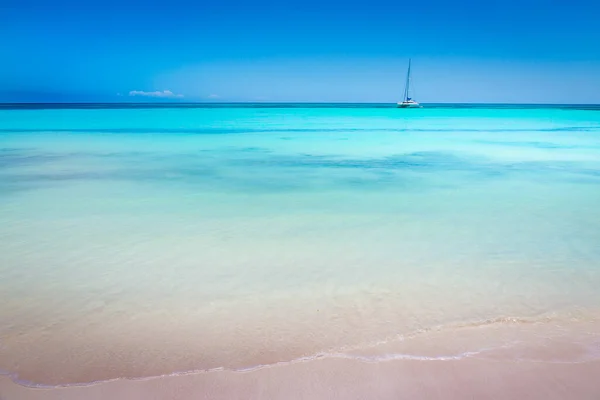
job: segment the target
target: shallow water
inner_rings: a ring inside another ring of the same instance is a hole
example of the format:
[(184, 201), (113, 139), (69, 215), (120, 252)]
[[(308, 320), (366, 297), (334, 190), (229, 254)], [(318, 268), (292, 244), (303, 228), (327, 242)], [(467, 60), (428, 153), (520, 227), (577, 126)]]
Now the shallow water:
[(534, 109), (439, 108), (412, 110), (361, 107), (357, 108), (213, 108), (0, 110), (0, 321), (0, 369), (37, 384), (62, 384), (220, 368), (240, 370), (359, 348), (363, 357), (380, 357), (372, 347), (430, 330), (511, 319), (596, 321), (600, 297), (600, 111), (552, 108)]

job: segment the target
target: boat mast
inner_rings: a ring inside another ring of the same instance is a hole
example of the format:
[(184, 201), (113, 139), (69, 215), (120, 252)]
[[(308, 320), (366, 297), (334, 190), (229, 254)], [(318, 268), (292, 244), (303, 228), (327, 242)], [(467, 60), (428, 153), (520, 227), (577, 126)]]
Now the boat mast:
[(405, 88), (404, 97), (404, 101), (408, 101), (409, 95), (410, 76), (411, 68), (411, 59), (409, 59), (408, 71), (407, 74)]

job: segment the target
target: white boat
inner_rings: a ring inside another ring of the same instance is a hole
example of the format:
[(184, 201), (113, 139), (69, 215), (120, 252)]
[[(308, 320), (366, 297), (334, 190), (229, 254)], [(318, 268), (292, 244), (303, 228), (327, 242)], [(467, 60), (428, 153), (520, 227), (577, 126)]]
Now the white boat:
[(403, 100), (402, 102), (397, 103), (397, 107), (402, 108), (421, 108), (420, 104), (409, 97), (410, 83), (411, 64), (411, 60), (409, 58), (409, 62), (407, 75), (404, 93)]

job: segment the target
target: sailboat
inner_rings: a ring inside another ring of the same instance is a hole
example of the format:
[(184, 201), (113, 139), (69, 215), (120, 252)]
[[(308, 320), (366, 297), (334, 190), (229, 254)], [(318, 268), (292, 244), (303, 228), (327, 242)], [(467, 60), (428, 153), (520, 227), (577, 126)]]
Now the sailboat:
[(402, 102), (397, 103), (397, 107), (402, 108), (419, 108), (421, 107), (418, 102), (417, 102), (413, 100), (409, 97), (410, 79), (411, 67), (411, 60), (409, 59), (408, 69), (404, 93), (403, 100)]

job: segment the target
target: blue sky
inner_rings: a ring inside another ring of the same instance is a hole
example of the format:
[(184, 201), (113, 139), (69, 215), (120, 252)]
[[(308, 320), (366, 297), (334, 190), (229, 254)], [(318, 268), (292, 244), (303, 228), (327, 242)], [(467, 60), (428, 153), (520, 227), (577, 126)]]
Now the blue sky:
[(76, 0), (0, 0), (0, 101), (308, 101), (393, 102), (400, 99), (408, 57), (413, 58), (415, 98), (423, 102), (499, 102), (600, 103), (600, 2), (592, 0), (555, 1), (549, 0), (459, 1), (420, 0), (416, 1), (264, 1), (226, 1)]

